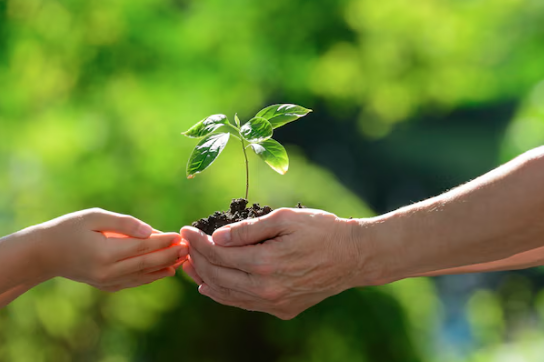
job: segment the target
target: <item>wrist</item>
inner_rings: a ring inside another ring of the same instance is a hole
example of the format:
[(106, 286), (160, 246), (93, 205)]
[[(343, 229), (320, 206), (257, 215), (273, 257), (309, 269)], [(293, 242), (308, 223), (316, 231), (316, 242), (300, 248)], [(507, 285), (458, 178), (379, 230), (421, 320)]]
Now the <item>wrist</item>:
[(357, 271), (350, 287), (360, 287), (386, 284), (408, 277), (403, 272), (403, 251), (400, 226), (393, 214), (389, 214), (373, 218), (365, 219), (354, 219), (346, 221), (350, 232), (351, 241), (355, 246), (358, 261), (356, 269)]
[(50, 230), (42, 225), (38, 225), (22, 230), (25, 246), (26, 257), (29, 262), (32, 271), (32, 278), (39, 283), (43, 282), (57, 276), (54, 269), (54, 264), (52, 256), (52, 252), (49, 234), (50, 234)]
[[(1, 264), (8, 268), (13, 278), (6, 283), (12, 287), (25, 286), (30, 287), (41, 283), (51, 278), (44, 270), (41, 261), (38, 236), (33, 227), (21, 230), (0, 240), (0, 243), (3, 248), (4, 259)], [(2, 290), (7, 285), (2, 285)], [(5, 284), (4, 280), (0, 284)]]

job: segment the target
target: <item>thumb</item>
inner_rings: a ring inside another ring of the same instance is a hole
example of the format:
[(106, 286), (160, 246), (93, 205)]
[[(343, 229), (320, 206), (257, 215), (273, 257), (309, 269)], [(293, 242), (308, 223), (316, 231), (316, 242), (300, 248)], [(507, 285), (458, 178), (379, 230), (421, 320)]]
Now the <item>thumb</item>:
[(112, 235), (121, 234), (129, 237), (140, 238), (147, 238), (152, 234), (153, 230), (151, 226), (131, 216), (119, 214), (99, 209), (94, 211), (94, 209), (89, 211), (86, 217), (87, 224), (90, 229), (101, 232), (109, 236)]
[(221, 246), (241, 246), (257, 244), (276, 237), (281, 233), (280, 222), (279, 224), (276, 212), (274, 212), (262, 217), (251, 219), (232, 224), (227, 225), (218, 229), (213, 233), (212, 238), (214, 243)]

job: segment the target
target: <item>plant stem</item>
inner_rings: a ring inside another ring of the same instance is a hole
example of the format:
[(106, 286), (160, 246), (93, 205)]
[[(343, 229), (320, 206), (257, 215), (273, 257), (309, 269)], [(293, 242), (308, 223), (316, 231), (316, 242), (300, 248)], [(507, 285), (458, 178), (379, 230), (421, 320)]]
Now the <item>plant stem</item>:
[(242, 137), (241, 140), (241, 141), (245, 159), (246, 171), (246, 188), (245, 199), (248, 200), (249, 186), (249, 167), (247, 155), (246, 150), (246, 146), (244, 141)]

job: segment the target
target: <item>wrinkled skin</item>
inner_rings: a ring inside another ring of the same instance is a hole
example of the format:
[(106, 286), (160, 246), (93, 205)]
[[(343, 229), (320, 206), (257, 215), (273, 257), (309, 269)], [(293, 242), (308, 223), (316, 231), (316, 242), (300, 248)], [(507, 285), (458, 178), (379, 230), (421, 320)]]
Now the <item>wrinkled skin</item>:
[(216, 231), (211, 237), (192, 227), (184, 227), (181, 231), (182, 238), (188, 242), (190, 250), (190, 258), (183, 268), (199, 286), (199, 292), (220, 303), (245, 309), (269, 313), (283, 319), (290, 319), (326, 298), (354, 286), (357, 273), (360, 269), (362, 260), (357, 244), (352, 239), (352, 228), (358, 226), (351, 220), (341, 219), (332, 214), (320, 210), (304, 209), (279, 209), (266, 216), (226, 226)]

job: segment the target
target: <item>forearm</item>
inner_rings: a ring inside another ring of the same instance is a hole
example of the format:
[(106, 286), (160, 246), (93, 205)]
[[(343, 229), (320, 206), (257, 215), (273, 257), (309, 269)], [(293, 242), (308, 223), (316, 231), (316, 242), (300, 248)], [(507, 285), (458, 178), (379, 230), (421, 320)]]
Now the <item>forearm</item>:
[(39, 237), (39, 233), (31, 228), (29, 228), (0, 239), (0, 308), (6, 305), (11, 301), (34, 286), (50, 278), (42, 269), (40, 264), (39, 245), (42, 241)]
[[(375, 254), (374, 261), (382, 263), (383, 279), (390, 281), (418, 275), (437, 275), (455, 270), (459, 272), (497, 270), (533, 265), (526, 252), (544, 246), (544, 147), (525, 154), (479, 178), (447, 193), (376, 218), (364, 221), (361, 235), (365, 230), (373, 238), (372, 249)], [(472, 266), (459, 269), (452, 269), (468, 265)]]
[(5, 307), (17, 298), (35, 286), (40, 283), (24, 283), (7, 291), (3, 293), (0, 293), (0, 309)]
[(413, 276), (434, 276), (458, 274), (462, 274), (484, 272), (489, 272), (525, 269), (544, 265), (544, 247), (540, 247), (532, 250), (520, 253), (504, 259), (482, 263), (475, 264), (433, 271)]

